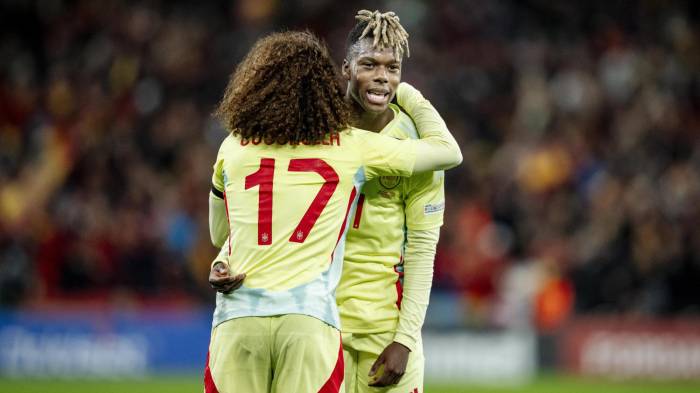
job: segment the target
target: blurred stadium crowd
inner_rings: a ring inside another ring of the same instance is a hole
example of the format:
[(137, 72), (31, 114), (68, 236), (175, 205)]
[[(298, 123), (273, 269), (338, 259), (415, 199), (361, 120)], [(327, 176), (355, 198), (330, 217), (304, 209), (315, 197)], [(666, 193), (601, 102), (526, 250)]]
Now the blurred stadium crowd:
[(49, 1), (0, 1), (0, 305), (13, 308), (75, 301), (78, 305), (208, 304), (212, 295), (205, 278), (214, 253), (207, 231), (207, 198), (213, 161), (224, 132), (210, 115), (225, 86), (229, 74), (257, 37), (277, 29), (308, 28), (326, 39), (340, 64), (344, 53), (344, 39), (359, 8), (395, 10), (410, 34), (411, 57), (405, 61), (403, 76), (434, 102), (462, 146), (465, 164), (447, 174), (447, 214), (436, 261), (435, 299), (459, 306), (458, 324), (473, 326), (517, 326), (534, 324), (544, 330), (555, 328), (573, 313), (617, 313), (655, 315), (700, 314), (700, 6), (694, 2), (653, 1), (555, 2), (541, 0), (336, 2), (329, 0), (254, 0), (219, 2), (125, 1)]

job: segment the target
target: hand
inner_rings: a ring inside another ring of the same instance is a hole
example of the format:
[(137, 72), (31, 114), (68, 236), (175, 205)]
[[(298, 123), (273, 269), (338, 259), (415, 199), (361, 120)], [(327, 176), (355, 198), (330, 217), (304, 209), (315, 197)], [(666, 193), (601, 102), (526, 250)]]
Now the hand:
[(369, 373), (370, 381), (369, 386), (382, 387), (397, 384), (405, 372), (410, 351), (406, 346), (396, 342), (391, 342), (384, 350), (372, 366)]
[(221, 293), (228, 294), (237, 289), (241, 286), (247, 274), (243, 273), (232, 276), (228, 265), (222, 262), (216, 262), (211, 269), (209, 277), (209, 283), (211, 284), (212, 288)]

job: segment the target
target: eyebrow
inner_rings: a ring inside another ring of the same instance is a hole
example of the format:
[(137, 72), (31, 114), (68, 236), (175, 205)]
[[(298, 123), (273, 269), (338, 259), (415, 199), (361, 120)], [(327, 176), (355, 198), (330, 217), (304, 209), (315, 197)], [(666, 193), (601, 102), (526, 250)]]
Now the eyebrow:
[[(357, 58), (358, 62), (362, 61), (366, 61), (379, 62), (379, 61), (376, 56), (366, 55), (362, 55)], [(401, 63), (398, 59), (394, 59), (386, 63), (392, 64), (396, 64), (400, 65)]]

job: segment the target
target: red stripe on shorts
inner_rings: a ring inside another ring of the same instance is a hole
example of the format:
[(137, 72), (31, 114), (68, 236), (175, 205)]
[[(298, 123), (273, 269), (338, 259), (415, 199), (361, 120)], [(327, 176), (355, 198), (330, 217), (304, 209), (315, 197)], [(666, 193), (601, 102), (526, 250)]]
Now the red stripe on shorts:
[(214, 383), (209, 365), (209, 355), (210, 357), (209, 351), (207, 354), (205, 371), (204, 380), (205, 393), (219, 393)]
[[(399, 310), (400, 308), (401, 310), (401, 305), (402, 301), (403, 291), (401, 279), (403, 278), (404, 273), (399, 271), (398, 270), (398, 265), (394, 265), (394, 270), (398, 275), (395, 284), (397, 295), (397, 299), (396, 304)], [(402, 261), (402, 256), (401, 259)]]
[(342, 340), (341, 340), (338, 357), (333, 371), (328, 379), (318, 392), (319, 393), (338, 393), (343, 382), (344, 378), (344, 364), (343, 355)]

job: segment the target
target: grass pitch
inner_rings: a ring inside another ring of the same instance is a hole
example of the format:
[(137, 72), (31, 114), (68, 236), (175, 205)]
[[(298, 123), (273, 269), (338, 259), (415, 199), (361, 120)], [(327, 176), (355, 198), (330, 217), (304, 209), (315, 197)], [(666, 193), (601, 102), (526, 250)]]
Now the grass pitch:
[[(588, 379), (554, 375), (547, 375), (538, 378), (530, 384), (514, 387), (490, 387), (478, 385), (450, 386), (433, 383), (425, 385), (425, 393), (695, 393), (700, 392), (700, 381), (673, 382), (640, 381), (622, 382)], [(168, 377), (164, 376), (140, 379), (120, 380), (72, 380), (14, 379), (0, 378), (0, 392), (15, 393), (90, 393), (96, 392), (105, 393), (201, 393), (203, 388), (200, 376), (183, 377), (179, 376)]]

